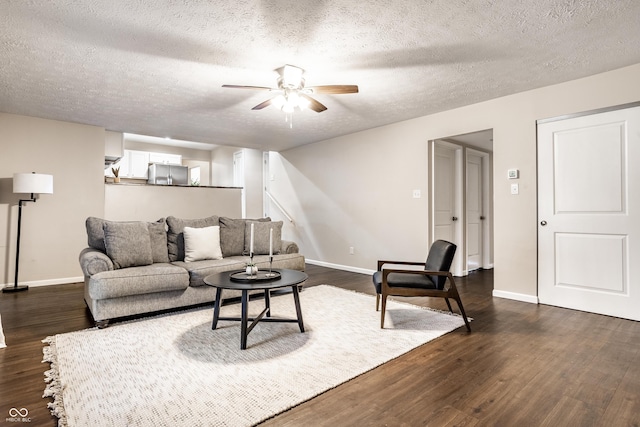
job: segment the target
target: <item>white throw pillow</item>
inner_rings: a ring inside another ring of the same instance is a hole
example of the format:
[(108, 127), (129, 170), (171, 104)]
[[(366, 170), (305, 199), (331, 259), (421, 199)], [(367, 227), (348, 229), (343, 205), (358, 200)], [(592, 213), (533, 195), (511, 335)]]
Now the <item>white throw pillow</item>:
[(185, 257), (185, 262), (189, 262), (212, 259), (222, 259), (222, 253), (220, 245), (220, 226), (210, 226), (201, 228), (184, 227)]

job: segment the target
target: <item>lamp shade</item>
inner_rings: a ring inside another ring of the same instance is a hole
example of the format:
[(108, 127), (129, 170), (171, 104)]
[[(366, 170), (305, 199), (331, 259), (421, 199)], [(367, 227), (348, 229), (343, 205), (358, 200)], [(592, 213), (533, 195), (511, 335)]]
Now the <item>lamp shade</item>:
[(53, 175), (30, 173), (15, 173), (13, 176), (13, 193), (30, 193), (49, 194), (53, 194)]

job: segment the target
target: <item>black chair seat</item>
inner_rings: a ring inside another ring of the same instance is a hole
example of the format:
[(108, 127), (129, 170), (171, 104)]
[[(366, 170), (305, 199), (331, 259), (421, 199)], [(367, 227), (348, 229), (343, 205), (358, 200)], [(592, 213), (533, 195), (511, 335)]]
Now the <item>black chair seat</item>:
[[(437, 289), (436, 284), (431, 279), (429, 275), (404, 273), (390, 273), (387, 278), (388, 287), (400, 287), (424, 289)], [(378, 294), (380, 294), (382, 285), (383, 275), (381, 271), (374, 272), (373, 279), (374, 285)]]

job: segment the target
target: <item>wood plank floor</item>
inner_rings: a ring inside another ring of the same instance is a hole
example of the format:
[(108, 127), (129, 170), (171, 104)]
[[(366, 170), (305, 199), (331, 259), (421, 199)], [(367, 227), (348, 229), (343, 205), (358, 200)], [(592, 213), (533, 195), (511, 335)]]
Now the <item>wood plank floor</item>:
[[(489, 270), (474, 273), (457, 281), (467, 313), (474, 318), (470, 335), (462, 327), (265, 422), (263, 426), (473, 426), (640, 426), (640, 322), (636, 322), (542, 305), (534, 305), (492, 297), (493, 272)], [(8, 347), (0, 350), (0, 425), (4, 425), (10, 408), (28, 408), (31, 426), (56, 426), (56, 419), (51, 416), (46, 406), (50, 399), (41, 397), (44, 389), (43, 373), (49, 366), (42, 363), (42, 339), (46, 336), (91, 327), (92, 322), (82, 298), (82, 283), (32, 288), (26, 293), (0, 295), (0, 311)], [(307, 287), (324, 283), (373, 294), (370, 276), (309, 265)], [(425, 298), (406, 298), (412, 303), (446, 310), (445, 301)]]

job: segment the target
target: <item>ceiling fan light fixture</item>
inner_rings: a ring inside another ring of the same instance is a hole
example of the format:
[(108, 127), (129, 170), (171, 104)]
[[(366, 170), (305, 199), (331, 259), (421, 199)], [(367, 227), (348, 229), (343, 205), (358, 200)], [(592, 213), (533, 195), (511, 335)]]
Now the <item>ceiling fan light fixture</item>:
[(304, 110), (310, 107), (310, 101), (307, 99), (303, 97), (298, 97), (298, 106), (300, 110)]
[(302, 87), (304, 82), (303, 78), (304, 70), (298, 67), (293, 66), (289, 65), (284, 65), (282, 72), (282, 83), (284, 87), (298, 89)]
[(271, 104), (275, 106), (277, 108), (281, 110), (282, 110), (283, 106), (285, 105), (286, 101), (285, 97), (283, 95), (279, 95), (272, 99)]
[(289, 102), (286, 102), (282, 107), (282, 111), (288, 114), (293, 113), (295, 105)]

